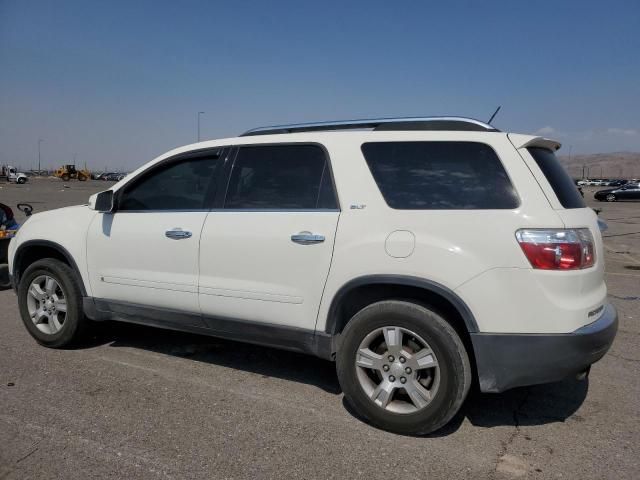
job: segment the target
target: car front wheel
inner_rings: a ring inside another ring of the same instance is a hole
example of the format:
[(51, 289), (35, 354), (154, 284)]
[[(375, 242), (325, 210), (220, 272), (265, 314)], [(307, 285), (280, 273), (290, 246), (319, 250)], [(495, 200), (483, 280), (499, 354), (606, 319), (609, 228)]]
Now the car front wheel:
[(69, 346), (81, 339), (87, 322), (84, 316), (82, 305), (82, 295), (78, 280), (73, 270), (67, 265), (55, 259), (44, 259), (35, 262), (29, 266), (21, 276), (18, 287), (18, 298), (21, 317), (28, 331), (37, 342), (45, 346), (53, 348), (60, 348)]
[(405, 301), (391, 300), (369, 305), (355, 315), (344, 330), (342, 343), (337, 355), (337, 369), (339, 380), (347, 400), (360, 415), (379, 428), (402, 434), (427, 434), (440, 428), (450, 421), (462, 405), (471, 384), (471, 372), (469, 360), (464, 345), (455, 331), (438, 313), (420, 305)]
[(610, 194), (606, 195), (606, 200), (609, 202), (615, 202), (616, 200), (616, 196), (613, 194)]

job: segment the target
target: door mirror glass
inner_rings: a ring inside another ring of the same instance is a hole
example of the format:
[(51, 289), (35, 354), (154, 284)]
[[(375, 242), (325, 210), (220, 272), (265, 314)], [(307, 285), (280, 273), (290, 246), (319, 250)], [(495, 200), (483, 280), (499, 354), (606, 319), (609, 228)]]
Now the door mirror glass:
[(95, 199), (94, 210), (104, 213), (111, 213), (114, 209), (114, 194), (112, 190), (109, 190), (98, 193)]

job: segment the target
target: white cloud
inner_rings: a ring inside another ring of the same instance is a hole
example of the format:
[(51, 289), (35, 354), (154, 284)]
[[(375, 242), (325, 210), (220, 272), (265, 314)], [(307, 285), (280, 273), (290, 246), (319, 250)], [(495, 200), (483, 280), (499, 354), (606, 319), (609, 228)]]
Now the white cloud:
[(631, 129), (611, 128), (607, 128), (607, 133), (612, 135), (631, 136), (638, 136), (640, 133), (637, 129)]
[(553, 127), (549, 126), (544, 126), (535, 132), (536, 135), (551, 135), (555, 133), (556, 131)]

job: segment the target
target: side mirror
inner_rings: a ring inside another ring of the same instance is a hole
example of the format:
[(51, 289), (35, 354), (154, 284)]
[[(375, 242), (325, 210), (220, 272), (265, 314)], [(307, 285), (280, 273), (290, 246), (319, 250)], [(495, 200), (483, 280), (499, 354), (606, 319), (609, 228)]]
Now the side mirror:
[(105, 213), (109, 213), (114, 211), (114, 193), (112, 190), (108, 190), (99, 193), (95, 196), (95, 200), (93, 203), (93, 209), (100, 212)]

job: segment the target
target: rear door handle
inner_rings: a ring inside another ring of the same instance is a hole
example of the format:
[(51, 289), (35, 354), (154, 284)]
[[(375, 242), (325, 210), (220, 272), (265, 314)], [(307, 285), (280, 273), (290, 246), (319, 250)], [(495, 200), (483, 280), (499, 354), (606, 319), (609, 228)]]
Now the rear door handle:
[(190, 238), (192, 236), (192, 232), (183, 230), (179, 228), (175, 228), (165, 232), (165, 236), (168, 238), (177, 240)]
[(305, 245), (321, 243), (325, 241), (325, 236), (317, 234), (313, 234), (310, 232), (299, 232), (301, 233), (291, 235), (291, 241), (300, 244)]

